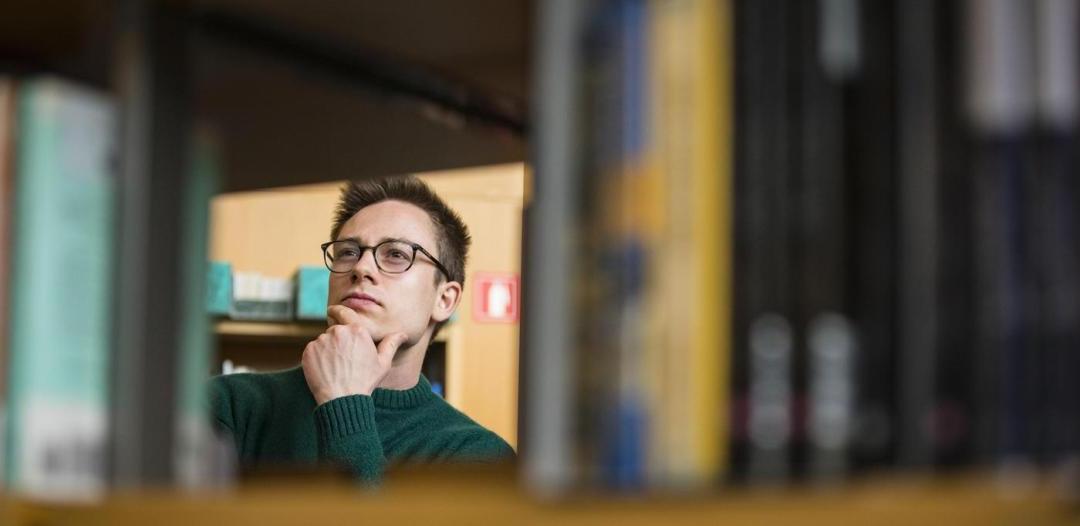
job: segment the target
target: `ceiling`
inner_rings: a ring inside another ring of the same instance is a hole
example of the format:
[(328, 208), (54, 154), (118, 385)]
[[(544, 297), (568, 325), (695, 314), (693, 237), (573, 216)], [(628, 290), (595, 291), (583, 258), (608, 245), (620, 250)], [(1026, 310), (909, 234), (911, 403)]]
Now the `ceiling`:
[[(524, 160), (527, 151), (524, 133), (528, 98), (532, 0), (405, 0), (383, 1), (194, 0), (174, 2), (199, 20), (223, 17), (257, 25), (288, 46), (317, 49), (362, 70), (371, 65), (391, 65), (390, 76), (421, 88), (419, 94), (367, 83), (365, 75), (344, 75), (319, 63), (240, 38), (198, 40), (193, 71), (194, 110), (200, 123), (214, 129), (221, 140), (227, 190), (243, 190), (377, 175), (446, 169)], [(110, 50), (114, 2), (102, 0), (68, 0), (62, 10), (33, 0), (5, 0), (5, 15), (0, 21), (0, 68), (18, 72), (54, 71), (104, 87), (111, 85)], [(472, 117), (469, 107), (494, 108), (495, 113), (519, 117), (523, 125), (516, 131)], [(428, 86), (449, 100), (480, 101), (480, 106), (447, 107), (441, 99), (426, 96)]]
[(523, 99), (527, 88), (527, 60), (532, 3), (526, 0), (320, 0), (316, 2), (301, 2), (294, 0), (195, 0), (194, 5), (198, 9), (230, 13), (274, 22), (297, 33), (313, 35), (353, 48), (368, 50), (414, 64), (469, 83), (494, 94), (503, 94)]

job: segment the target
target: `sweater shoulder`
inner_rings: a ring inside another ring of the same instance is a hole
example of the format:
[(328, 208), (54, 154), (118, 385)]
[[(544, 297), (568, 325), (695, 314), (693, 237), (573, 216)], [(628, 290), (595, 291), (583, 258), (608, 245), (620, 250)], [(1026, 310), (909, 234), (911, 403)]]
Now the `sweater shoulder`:
[(432, 402), (437, 406), (433, 409), (440, 415), (439, 420), (441, 424), (439, 431), (448, 442), (448, 452), (458, 460), (475, 461), (499, 461), (513, 458), (515, 453), (512, 447), (500, 436), (477, 422), (463, 412), (452, 406), (441, 397)]
[(283, 390), (292, 390), (297, 384), (304, 385), (303, 371), (299, 367), (280, 371), (260, 373), (237, 373), (212, 377), (209, 381), (211, 390), (215, 395), (246, 398), (259, 397)]
[(238, 421), (251, 414), (260, 412), (267, 409), (277, 397), (289, 395), (298, 390), (306, 390), (306, 384), (300, 367), (287, 370), (263, 373), (241, 373), (217, 376), (209, 379), (209, 396), (213, 415), (218, 423), (234, 431)]

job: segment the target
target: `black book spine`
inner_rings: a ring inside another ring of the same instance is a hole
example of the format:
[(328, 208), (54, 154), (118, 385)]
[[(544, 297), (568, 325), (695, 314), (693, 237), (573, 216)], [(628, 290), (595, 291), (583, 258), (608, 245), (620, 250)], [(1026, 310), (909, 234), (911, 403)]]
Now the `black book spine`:
[(1080, 78), (1080, 6), (1075, 2), (1040, 2), (1035, 6), (1038, 130), (1036, 138), (1037, 167), (1032, 187), (1035, 194), (1030, 218), (1036, 228), (1031, 237), (1036, 244), (1033, 251), (1032, 265), (1036, 268), (1039, 341), (1041, 348), (1039, 367), (1029, 380), (1035, 389), (1033, 393), (1039, 425), (1035, 426), (1036, 457), (1045, 464), (1058, 465), (1076, 462), (1080, 437), (1080, 383), (1073, 378), (1080, 367), (1080, 355), (1075, 351), (1080, 338), (1080, 304), (1077, 293), (1080, 289), (1080, 239), (1078, 235), (1076, 205), (1078, 187), (1075, 180), (1078, 106), (1080, 102), (1077, 91)]
[(846, 223), (849, 219), (845, 193), (844, 102), (851, 79), (859, 73), (859, 2), (818, 0), (797, 3), (800, 25), (793, 54), (799, 58), (798, 122), (797, 162), (793, 169), (792, 230), (795, 241), (792, 277), (794, 283), (795, 325), (800, 336), (796, 345), (796, 400), (803, 400), (804, 415), (796, 421), (796, 463), (809, 478), (824, 482), (844, 477), (849, 467), (849, 447), (853, 428), (855, 339), (846, 308), (847, 257)]
[[(790, 335), (789, 182), (791, 162), (790, 59), (786, 37), (790, 20), (789, 0), (743, 0), (735, 2), (736, 66), (736, 181), (736, 257), (735, 312), (734, 400), (733, 475), (754, 482), (774, 482), (786, 479), (790, 472), (790, 442), (792, 419), (791, 396), (790, 346), (782, 344)], [(763, 384), (780, 389), (765, 396), (753, 386)], [(781, 356), (772, 359), (768, 349), (780, 349)]]
[(858, 330), (859, 352), (857, 370), (858, 377), (857, 432), (853, 446), (854, 460), (857, 469), (894, 464), (896, 457), (898, 423), (896, 394), (897, 222), (897, 186), (895, 170), (895, 133), (896, 113), (894, 87), (896, 29), (894, 24), (895, 2), (866, 2), (861, 4), (859, 39), (863, 66), (852, 82), (850, 98), (844, 112), (845, 131), (846, 192), (853, 220), (849, 223), (848, 238), (851, 244), (852, 272), (848, 301)]
[(938, 113), (940, 169), (939, 206), (940, 307), (937, 340), (940, 351), (936, 358), (935, 406), (932, 419), (935, 465), (944, 468), (961, 468), (972, 463), (975, 446), (974, 412), (978, 402), (974, 395), (975, 379), (970, 371), (978, 356), (972, 336), (975, 332), (974, 229), (973, 191), (970, 170), (971, 131), (966, 111), (963, 72), (965, 68), (961, 51), (966, 45), (961, 5), (955, 1), (937, 5), (938, 51), (938, 95), (941, 102)]
[(898, 461), (907, 467), (927, 467), (934, 463), (932, 428), (935, 395), (938, 321), (939, 225), (939, 163), (937, 78), (938, 58), (937, 3), (932, 0), (912, 0), (897, 3), (897, 164), (899, 206), (897, 339), (899, 440)]

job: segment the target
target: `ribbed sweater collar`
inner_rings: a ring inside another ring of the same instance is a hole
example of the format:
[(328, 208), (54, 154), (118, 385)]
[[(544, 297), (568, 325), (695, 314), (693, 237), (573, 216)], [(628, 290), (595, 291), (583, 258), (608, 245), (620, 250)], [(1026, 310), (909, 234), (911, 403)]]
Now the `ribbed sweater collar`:
[(421, 374), (417, 383), (414, 387), (404, 390), (398, 390), (378, 388), (374, 390), (372, 396), (375, 406), (383, 408), (394, 409), (406, 409), (415, 408), (436, 397), (431, 388), (430, 384), (423, 374)]
[[(422, 373), (415, 386), (405, 390), (399, 390), (376, 388), (372, 395), (373, 402), (376, 407), (391, 409), (405, 409), (416, 408), (437, 397), (432, 391), (430, 383)], [(296, 367), (293, 371), (300, 385), (307, 387), (302, 367)]]

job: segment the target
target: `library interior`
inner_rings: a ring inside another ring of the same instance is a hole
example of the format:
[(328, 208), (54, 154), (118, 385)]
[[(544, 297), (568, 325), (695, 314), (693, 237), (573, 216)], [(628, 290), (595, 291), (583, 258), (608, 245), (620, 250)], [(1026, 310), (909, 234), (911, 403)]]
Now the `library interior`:
[[(449, 524), (1080, 524), (1080, 206), (1080, 68), (1080, 0), (325, 0), (4, 0), (0, 17), (0, 525), (279, 524), (361, 521)], [(53, 269), (54, 244), (68, 251)]]

